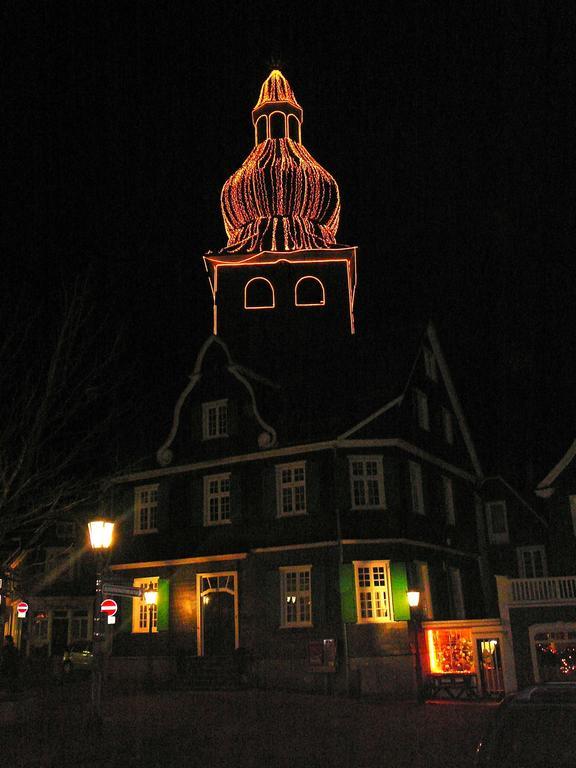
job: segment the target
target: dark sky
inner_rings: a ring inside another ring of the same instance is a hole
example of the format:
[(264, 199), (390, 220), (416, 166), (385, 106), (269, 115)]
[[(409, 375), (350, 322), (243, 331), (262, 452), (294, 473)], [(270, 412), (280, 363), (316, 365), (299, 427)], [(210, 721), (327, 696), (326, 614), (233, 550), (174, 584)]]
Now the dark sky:
[(353, 3), (297, 2), (87, 2), (6, 2), (2, 9), (3, 58), (0, 75), (7, 181), (2, 217), (5, 307), (22, 284), (39, 300), (89, 268), (102, 313), (123, 331), (127, 349), (122, 363), (137, 372), (142, 392), (156, 394), (169, 408), (193, 364), (198, 345), (210, 331), (210, 295), (200, 255), (226, 243), (218, 202), (221, 185), (249, 154), (253, 140), (250, 114), (263, 80), (275, 65), (287, 76), (304, 111), (303, 143), (338, 181), (343, 202), (339, 241), (359, 246), (358, 329), (376, 341), (392, 325), (433, 317), (488, 469), (501, 454), (517, 465), (534, 460), (536, 474), (563, 453), (574, 434), (576, 319), (572, 260), (575, 240), (576, 99), (574, 53), (576, 5), (572, 2), (408, 2)]

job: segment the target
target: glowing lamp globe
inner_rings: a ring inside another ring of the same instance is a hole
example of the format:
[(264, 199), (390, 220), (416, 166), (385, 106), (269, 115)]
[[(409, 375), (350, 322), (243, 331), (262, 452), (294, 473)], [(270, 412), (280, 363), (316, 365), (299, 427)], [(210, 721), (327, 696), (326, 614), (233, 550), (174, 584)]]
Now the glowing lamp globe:
[(144, 597), (146, 604), (150, 606), (157, 604), (158, 592), (151, 586), (144, 591)]
[(415, 608), (418, 607), (420, 599), (420, 592), (415, 590), (409, 590), (407, 594), (408, 603), (411, 608)]
[(106, 520), (95, 520), (88, 524), (91, 545), (94, 550), (105, 550), (111, 547), (114, 527), (114, 523)]

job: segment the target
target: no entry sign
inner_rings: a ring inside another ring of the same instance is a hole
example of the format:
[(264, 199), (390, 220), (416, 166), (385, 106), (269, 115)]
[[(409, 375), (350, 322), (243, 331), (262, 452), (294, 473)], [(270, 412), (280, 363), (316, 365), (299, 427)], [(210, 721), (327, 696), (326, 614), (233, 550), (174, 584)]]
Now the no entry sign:
[(118, 607), (116, 601), (110, 598), (106, 598), (108, 599), (103, 600), (101, 604), (101, 612), (106, 614), (107, 616), (112, 617), (117, 613)]
[(20, 601), (17, 605), (17, 612), (18, 618), (26, 618), (26, 615), (29, 607), (27, 603), (23, 601)]

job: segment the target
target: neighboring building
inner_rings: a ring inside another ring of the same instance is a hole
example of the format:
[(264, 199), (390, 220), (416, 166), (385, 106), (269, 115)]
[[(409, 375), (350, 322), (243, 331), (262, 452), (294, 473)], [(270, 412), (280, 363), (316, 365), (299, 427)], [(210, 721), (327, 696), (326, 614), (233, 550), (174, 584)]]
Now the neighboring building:
[(550, 680), (576, 680), (576, 461), (576, 440), (557, 464), (537, 486), (536, 493), (544, 507), (548, 528), (547, 545), (545, 549), (536, 543), (522, 548), (522, 556), (519, 560), (519, 571), (514, 579), (497, 576), (500, 610), (503, 622), (509, 629), (513, 641), (518, 682), (519, 686)]
[[(213, 332), (199, 352), (189, 383), (176, 403), (171, 429), (157, 452), (157, 465), (118, 479), (112, 502), (119, 529), (112, 571), (127, 584), (159, 586), (158, 608), (147, 610), (142, 600), (125, 600), (115, 632), (114, 653), (126, 659), (153, 653), (186, 665), (183, 659), (242, 655), (256, 683), (314, 690), (325, 686), (320, 671), (331, 675), (336, 687), (404, 696), (414, 695), (414, 641), (406, 592), (410, 586), (420, 589), (429, 643), (420, 638), (425, 672), (479, 674), (482, 654), (502, 639), (494, 622), (485, 620), (490, 578), (480, 567), (478, 489), (483, 477), (470, 432), (434, 327), (395, 329), (376, 343), (354, 336), (356, 249), (335, 242), (340, 208), (337, 182), (304, 150), (301, 134), (302, 112), (286, 79), (274, 70), (264, 84), (253, 114), (256, 147), (243, 165), (223, 186), (222, 204), (229, 245), (205, 257), (214, 302)], [(480, 684), (488, 694), (496, 689), (483, 677)], [(440, 668), (430, 668), (429, 648)]]
[[(12, 634), (22, 654), (38, 658), (62, 657), (64, 651), (74, 640), (89, 640), (92, 636), (94, 593), (94, 576), (91, 559), (84, 554), (86, 533), (85, 527), (72, 520), (50, 520), (39, 525), (35, 531), (20, 531), (20, 543), (16, 546), (5, 564), (11, 582), (7, 602), (10, 608), (6, 615), (7, 623), (5, 634)], [(17, 616), (16, 606), (21, 601), (27, 603), (28, 610), (24, 619)]]

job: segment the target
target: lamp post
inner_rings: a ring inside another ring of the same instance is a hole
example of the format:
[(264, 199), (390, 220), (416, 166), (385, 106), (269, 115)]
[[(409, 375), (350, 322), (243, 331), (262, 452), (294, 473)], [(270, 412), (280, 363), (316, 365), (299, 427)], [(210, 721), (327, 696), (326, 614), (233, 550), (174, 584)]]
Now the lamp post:
[(101, 704), (103, 672), (102, 655), (102, 643), (104, 638), (101, 609), (102, 597), (102, 583), (104, 556), (111, 546), (113, 537), (114, 523), (103, 519), (91, 521), (88, 525), (91, 546), (95, 554), (96, 566), (96, 576), (95, 605), (93, 617), (93, 660), (91, 694), (92, 720), (97, 730), (101, 730), (102, 724)]
[(420, 592), (417, 590), (409, 590), (407, 593), (408, 602), (410, 607), (410, 614), (411, 618), (410, 623), (411, 632), (414, 649), (414, 658), (416, 689), (417, 701), (420, 705), (425, 701), (422, 680), (422, 672), (419, 642), (421, 619), (421, 612), (419, 607), (420, 597)]
[(145, 602), (148, 607), (148, 637), (147, 660), (147, 686), (149, 691), (152, 691), (153, 687), (152, 645), (152, 636), (154, 616), (154, 612), (157, 605), (158, 593), (152, 582), (151, 582), (146, 590), (144, 590), (144, 596)]

